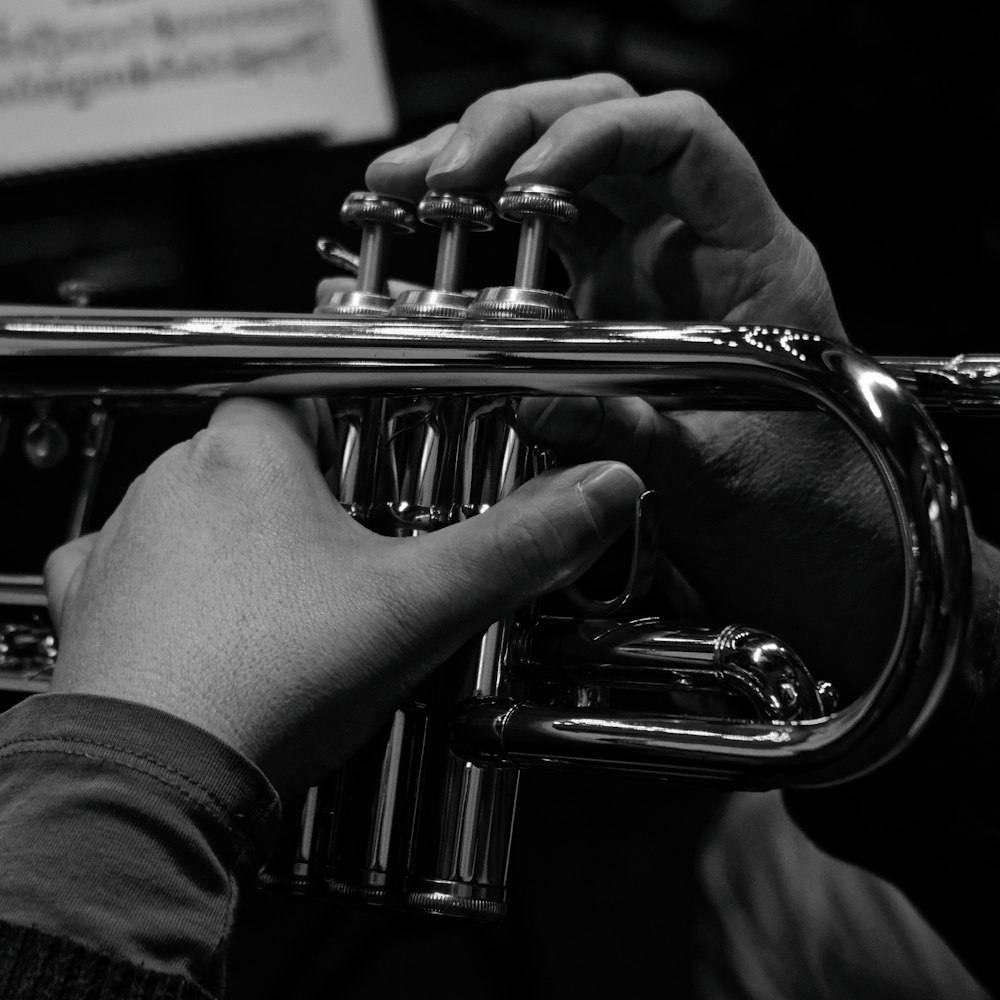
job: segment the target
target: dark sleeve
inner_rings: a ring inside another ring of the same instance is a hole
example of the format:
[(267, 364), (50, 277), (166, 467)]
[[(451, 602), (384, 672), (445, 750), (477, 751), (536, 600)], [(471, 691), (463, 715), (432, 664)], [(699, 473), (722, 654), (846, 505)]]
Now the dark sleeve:
[(1000, 994), (1000, 686), (1000, 552), (985, 543), (973, 541), (974, 609), (964, 657), (934, 717), (911, 745), (890, 762), (864, 778), (831, 789), (785, 792), (786, 805), (795, 821), (823, 850), (887, 878), (905, 893), (987, 988)]
[(153, 971), (90, 949), (63, 937), (46, 934), (32, 927), (24, 927), (0, 921), (0, 995), (7, 1000), (78, 1000), (82, 997), (92, 1000), (213, 1000), (213, 996), (185, 977)]
[(83, 969), (95, 985), (87, 997), (204, 997), (222, 991), (226, 950), (241, 882), (254, 876), (273, 845), (280, 816), (276, 795), (260, 771), (235, 750), (199, 728), (158, 710), (116, 699), (90, 695), (48, 694), (28, 698), (0, 718), (0, 997), (79, 997), (73, 986)]

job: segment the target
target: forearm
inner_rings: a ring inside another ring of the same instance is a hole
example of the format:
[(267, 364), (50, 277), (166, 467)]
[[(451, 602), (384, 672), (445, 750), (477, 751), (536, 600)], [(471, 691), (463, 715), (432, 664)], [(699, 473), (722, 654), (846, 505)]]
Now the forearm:
[(972, 622), (964, 658), (936, 715), (911, 746), (888, 764), (863, 779), (832, 789), (786, 793), (786, 802), (793, 817), (820, 847), (832, 854), (870, 870), (898, 885), (987, 987), (1000, 992), (1000, 964), (996, 950), (1000, 935), (1000, 804), (996, 791), (1000, 774), (1000, 552), (982, 542), (974, 542), (973, 561), (975, 596)]
[[(241, 881), (256, 872), (274, 837), (278, 819), (277, 799), (264, 777), (245, 758), (204, 731), (157, 710), (127, 702), (87, 695), (47, 695), (29, 699), (0, 718), (0, 890), (3, 948), (8, 970), (24, 970), (39, 951), (87, 966), (90, 975), (112, 977), (118, 996), (142, 996), (142, 976), (128, 971), (129, 967), (172, 978), (177, 997), (222, 991), (226, 947)], [(121, 992), (126, 980), (140, 992)], [(11, 948), (23, 957), (11, 966)]]

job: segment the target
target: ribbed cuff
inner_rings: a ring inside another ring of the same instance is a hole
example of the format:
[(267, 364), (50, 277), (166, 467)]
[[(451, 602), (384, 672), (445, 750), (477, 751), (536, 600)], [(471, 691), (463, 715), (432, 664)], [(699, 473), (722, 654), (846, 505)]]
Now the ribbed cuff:
[(0, 995), (8, 1000), (95, 1000), (212, 1000), (212, 995), (182, 976), (162, 974), (112, 958), (65, 939), (41, 932), (35, 928), (20, 927), (0, 921)]

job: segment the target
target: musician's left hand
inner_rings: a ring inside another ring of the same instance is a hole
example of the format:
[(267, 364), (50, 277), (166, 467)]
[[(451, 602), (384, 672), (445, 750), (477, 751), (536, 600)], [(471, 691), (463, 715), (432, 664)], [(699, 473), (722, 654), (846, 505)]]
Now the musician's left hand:
[[(702, 98), (681, 91), (642, 97), (616, 76), (597, 75), (528, 85), (488, 95), (471, 105), (459, 122), (373, 161), (366, 176), (371, 189), (416, 199), (428, 188), (498, 192), (505, 184), (535, 182), (577, 191), (581, 219), (572, 230), (554, 230), (553, 241), (571, 279), (570, 293), (581, 316), (606, 319), (692, 320), (789, 325), (846, 341), (817, 251), (779, 208), (748, 151)], [(851, 699), (886, 659), (899, 620), (898, 543), (876, 475), (853, 441), (830, 420), (814, 414), (661, 413), (641, 399), (524, 400), (520, 416), (525, 427), (555, 447), (562, 462), (609, 456), (630, 464), (663, 499), (663, 548), (674, 584), (680, 570), (697, 612), (714, 619), (743, 620), (774, 631), (794, 647), (818, 675), (834, 681)], [(865, 574), (857, 573), (857, 554), (865, 552)]]
[(280, 791), (301, 789), (319, 781), (372, 734), (423, 677), (467, 640), (522, 603), (565, 585), (586, 568), (628, 524), (641, 484), (629, 470), (609, 462), (556, 470), (535, 478), (480, 516), (417, 538), (388, 538), (368, 530), (345, 513), (322, 477), (317, 452), (323, 437), (307, 406), (298, 417), (275, 401), (235, 397), (219, 404), (205, 430), (168, 450), (137, 479), (101, 531), (63, 546), (51, 555), (45, 568), (49, 606), (61, 640), (52, 692), (106, 695), (163, 710), (214, 734), (257, 763)]

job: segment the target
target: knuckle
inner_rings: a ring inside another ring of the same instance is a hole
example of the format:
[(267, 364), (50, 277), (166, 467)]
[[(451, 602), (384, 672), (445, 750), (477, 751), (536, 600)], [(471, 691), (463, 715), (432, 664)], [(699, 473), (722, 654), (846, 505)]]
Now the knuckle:
[(557, 134), (562, 133), (569, 136), (589, 132), (603, 121), (608, 112), (598, 102), (579, 106), (569, 110), (558, 119), (551, 128), (552, 132)]
[(606, 72), (600, 72), (585, 75), (577, 78), (577, 82), (589, 88), (596, 100), (604, 100), (635, 96), (637, 92), (626, 80), (617, 74)]
[(66, 560), (70, 557), (70, 551), (72, 543), (65, 543), (49, 553), (45, 561), (43, 568), (43, 578), (47, 586), (53, 578), (57, 576)]
[(286, 492), (289, 481), (296, 475), (279, 442), (253, 428), (209, 425), (188, 441), (178, 445), (160, 457), (135, 484), (135, 503), (150, 510), (170, 509), (175, 517), (181, 508), (200, 518), (206, 511), (227, 509), (233, 523), (250, 516), (251, 511), (263, 512)]
[(523, 88), (514, 88), (494, 90), (476, 99), (463, 113), (457, 127), (461, 131), (467, 132), (480, 137), (497, 132), (510, 136), (519, 136), (531, 133), (532, 99), (530, 93), (525, 93)]
[(463, 122), (470, 118), (484, 117), (489, 118), (507, 113), (512, 110), (523, 111), (524, 103), (519, 94), (519, 88), (493, 90), (480, 97), (471, 104), (463, 116)]
[(209, 477), (231, 474), (244, 475), (248, 473), (265, 476), (280, 475), (282, 464), (282, 452), (271, 439), (248, 428), (235, 426), (216, 427), (210, 426), (198, 432), (190, 442), (185, 456), (188, 468), (196, 478)]
[(693, 91), (681, 90), (670, 92), (670, 98), (681, 114), (684, 119), (688, 121), (694, 131), (706, 130), (716, 125), (720, 120), (718, 114), (706, 99)]

